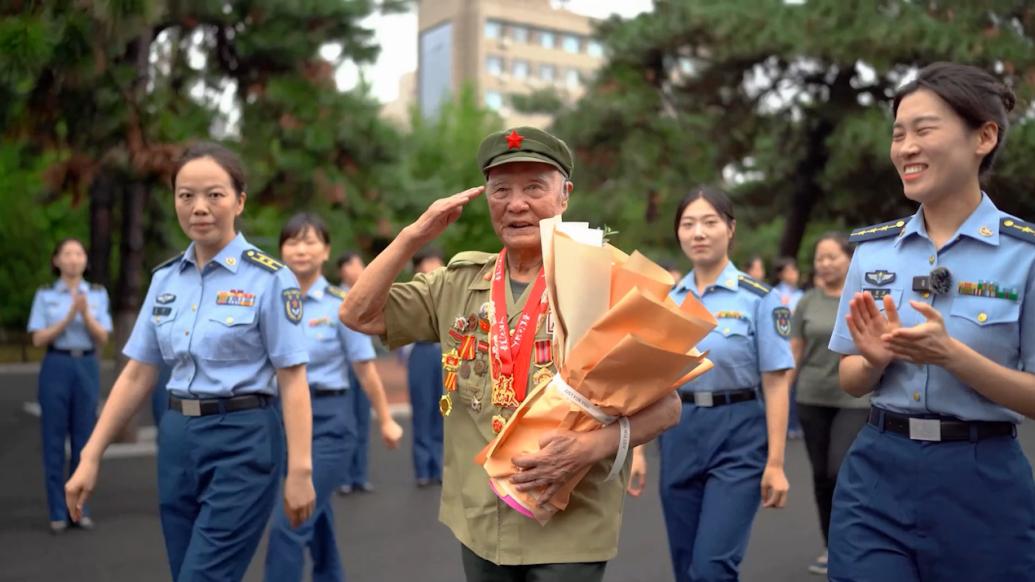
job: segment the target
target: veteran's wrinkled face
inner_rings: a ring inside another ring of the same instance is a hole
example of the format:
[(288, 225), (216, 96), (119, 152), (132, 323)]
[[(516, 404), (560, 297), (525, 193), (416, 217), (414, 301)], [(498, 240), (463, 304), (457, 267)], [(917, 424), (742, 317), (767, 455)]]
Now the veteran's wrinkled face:
[(202, 157), (190, 161), (181, 168), (175, 179), (175, 207), (179, 223), (185, 234), (197, 244), (212, 248), (222, 248), (236, 236), (235, 219), (243, 212), (246, 196), (245, 192), (236, 192), (231, 176), (217, 161), (210, 157)]
[(715, 207), (702, 196), (686, 206), (680, 218), (677, 234), (682, 249), (695, 267), (717, 264), (728, 257), (728, 249), (734, 236), (735, 222), (728, 223)]
[(514, 162), (490, 169), (486, 187), (486, 196), (494, 230), (508, 251), (541, 251), (539, 222), (544, 219), (559, 215), (567, 208), (568, 200), (572, 187), (559, 170), (548, 164), (536, 162)]
[(904, 194), (911, 200), (929, 204), (957, 192), (976, 181), (981, 161), (993, 148), (999, 136), (995, 123), (990, 122), (978, 130), (971, 129), (950, 105), (929, 89), (920, 89), (904, 97), (899, 104), (892, 132), (890, 157), (902, 181)]

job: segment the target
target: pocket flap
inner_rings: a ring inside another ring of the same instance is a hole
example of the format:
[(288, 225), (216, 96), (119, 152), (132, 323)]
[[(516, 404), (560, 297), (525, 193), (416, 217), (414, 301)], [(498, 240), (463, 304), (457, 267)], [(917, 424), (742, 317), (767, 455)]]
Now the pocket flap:
[(217, 322), (228, 327), (251, 324), (255, 322), (256, 315), (255, 311), (251, 310), (245, 311), (226, 311), (210, 315), (209, 319), (214, 322)]
[(1020, 303), (1004, 299), (964, 295), (955, 297), (950, 312), (952, 316), (959, 317), (970, 321), (978, 325), (986, 325), (1018, 322), (1020, 314)]

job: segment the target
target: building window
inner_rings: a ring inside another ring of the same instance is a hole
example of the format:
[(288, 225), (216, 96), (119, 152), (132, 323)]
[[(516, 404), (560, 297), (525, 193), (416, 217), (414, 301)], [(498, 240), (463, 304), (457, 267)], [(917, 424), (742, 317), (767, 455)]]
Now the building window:
[(589, 40), (587, 44), (587, 54), (592, 57), (596, 58), (600, 58), (604, 56), (604, 49), (602, 43), (596, 40)]
[(545, 31), (539, 31), (539, 40), (540, 44), (543, 48), (552, 49), (556, 48), (556, 37), (553, 32)]
[(528, 61), (522, 60), (514, 60), (512, 64), (512, 71), (515, 78), (520, 79), (526, 79), (529, 75), (529, 65)]
[(513, 41), (519, 43), (527, 43), (528, 41), (529, 31), (527, 27), (515, 25), (511, 25), (510, 30), (510, 35)]
[(580, 74), (578, 69), (567, 69), (565, 79), (566, 85), (570, 88), (575, 88), (579, 86), (580, 82)]
[(503, 106), (503, 97), (501, 93), (496, 91), (486, 91), (484, 97), (485, 106), (490, 109), (496, 111), (500, 110)]
[(566, 52), (573, 53), (580, 53), (580, 40), (578, 36), (572, 35), (565, 35), (563, 39), (563, 48)]
[(539, 76), (542, 81), (550, 83), (554, 82), (556, 77), (556, 69), (554, 65), (548, 64), (542, 64), (539, 68)]
[(488, 56), (486, 60), (486, 70), (488, 74), (495, 76), (500, 76), (503, 72), (504, 65), (502, 57), (494, 56)]
[(497, 39), (501, 37), (502, 33), (502, 24), (496, 21), (489, 20), (485, 22), (484, 35), (486, 39)]

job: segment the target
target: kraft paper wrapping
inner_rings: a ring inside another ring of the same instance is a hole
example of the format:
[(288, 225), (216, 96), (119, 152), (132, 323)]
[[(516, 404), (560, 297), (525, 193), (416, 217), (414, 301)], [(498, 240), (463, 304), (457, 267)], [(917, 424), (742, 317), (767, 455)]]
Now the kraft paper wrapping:
[[(682, 384), (712, 368), (711, 362), (694, 348), (716, 324), (715, 319), (692, 295), (680, 306), (666, 296), (675, 282), (669, 273), (638, 252), (628, 255), (609, 245), (593, 245), (593, 233), (580, 234), (579, 230), (593, 230), (581, 224), (570, 227), (557, 218), (541, 221), (547, 294), (555, 319), (554, 355), (559, 375), (566, 383), (610, 416), (631, 416), (669, 394)], [(555, 430), (591, 431), (604, 426), (558, 390), (556, 377), (534, 388), (497, 436), (475, 459), (486, 469), (492, 490), (515, 510), (546, 525), (552, 516), (566, 508), (571, 494), (590, 468), (573, 477), (548, 500), (537, 500), (537, 492), (517, 492), (508, 479), (516, 472), (510, 460), (517, 455), (538, 451), (540, 438)]]

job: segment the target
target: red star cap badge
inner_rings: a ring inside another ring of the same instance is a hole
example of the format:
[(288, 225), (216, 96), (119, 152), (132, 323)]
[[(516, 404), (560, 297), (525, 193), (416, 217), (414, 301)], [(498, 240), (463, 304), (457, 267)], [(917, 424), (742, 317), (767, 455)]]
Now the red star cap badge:
[(524, 137), (517, 133), (515, 129), (510, 134), (506, 136), (507, 143), (508, 145), (508, 149), (515, 149), (520, 148)]

